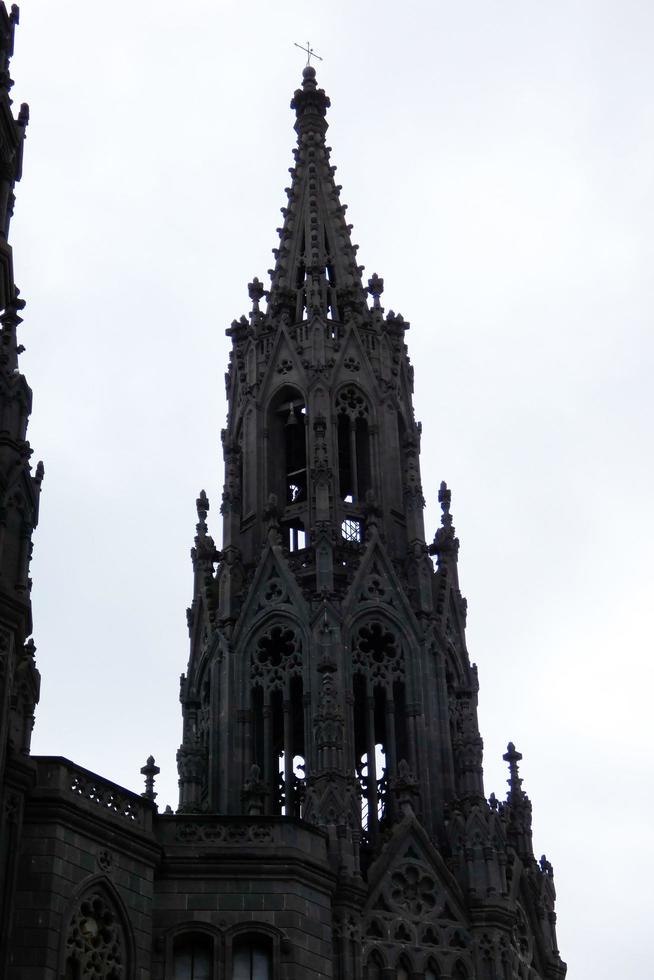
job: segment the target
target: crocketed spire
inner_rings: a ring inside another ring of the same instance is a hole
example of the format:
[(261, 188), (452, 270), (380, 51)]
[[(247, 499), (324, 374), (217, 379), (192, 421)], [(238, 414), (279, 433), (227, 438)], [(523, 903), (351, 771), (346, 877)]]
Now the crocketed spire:
[(330, 148), (324, 144), (327, 127), (326, 112), (331, 102), (323, 90), (317, 87), (315, 68), (308, 66), (303, 69), (302, 87), (295, 91), (291, 106), (296, 112), (295, 128), (299, 144), (294, 151), (295, 165), (291, 170), (291, 186), (287, 188), (288, 206), (281, 209), (285, 220), (280, 230), (280, 247), (274, 250), (276, 262), (271, 274), (269, 312), (274, 315), (286, 310), (292, 322), (314, 315), (322, 315), (343, 321), (348, 309), (362, 309), (367, 301), (356, 256), (357, 248), (351, 241), (351, 227), (345, 220), (346, 206), (340, 203), (338, 186), (334, 180), (335, 167), (330, 165)]

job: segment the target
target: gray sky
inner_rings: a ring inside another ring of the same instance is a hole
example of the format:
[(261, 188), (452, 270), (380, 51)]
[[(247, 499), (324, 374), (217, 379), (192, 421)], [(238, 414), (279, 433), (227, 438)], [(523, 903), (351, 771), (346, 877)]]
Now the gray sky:
[(140, 792), (140, 766), (151, 751), (162, 768), (159, 803), (176, 802), (175, 752), (181, 733), (177, 680), (189, 656), (184, 611), (192, 595), (190, 559), (197, 491), (204, 486), (212, 502), (210, 529), (219, 541), (220, 429), (224, 423), (225, 327), (249, 307), (246, 282), (270, 269), (294, 139), (288, 103), (304, 62), (292, 42), (310, 40), (324, 59), (317, 74), (332, 100), (329, 138), (362, 263), (385, 278), (385, 304), (411, 320), (410, 351), (416, 370), (416, 411), (424, 426), (422, 461), (429, 537), (436, 530), (438, 482), (451, 484), (463, 589), (469, 600), (469, 647), (479, 667), (487, 792), (505, 793), (505, 744), (512, 738), (524, 755), (522, 774), (534, 805), (534, 847), (553, 862), (558, 893), (559, 940), (573, 980), (640, 978), (651, 971), (648, 878), (654, 871), (649, 830), (652, 810), (651, 635), (653, 285), (654, 7), (650, 0), (448, 0), (306, 3), (137, 0), (123, 5), (74, 0), (23, 0), (13, 65), (15, 103), (30, 102), (31, 119), (12, 232), (17, 280), (26, 299), (23, 368), (36, 394), (29, 438), (47, 471), (33, 565), (35, 639), (43, 683), (33, 747), (37, 753), (62, 755)]

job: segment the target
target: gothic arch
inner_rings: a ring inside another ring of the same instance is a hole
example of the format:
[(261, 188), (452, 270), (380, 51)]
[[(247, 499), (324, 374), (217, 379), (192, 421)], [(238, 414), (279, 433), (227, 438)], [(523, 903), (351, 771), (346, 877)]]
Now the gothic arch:
[(372, 443), (371, 429), (375, 422), (374, 407), (370, 398), (360, 386), (351, 380), (339, 385), (334, 394), (334, 419), (338, 456), (338, 481), (340, 498), (344, 503), (359, 504), (365, 499), (365, 493), (373, 488)]
[(425, 980), (439, 980), (442, 976), (442, 971), (440, 961), (433, 955), (429, 957), (424, 966), (424, 970)]
[(81, 980), (85, 976), (84, 965), (93, 955), (96, 980), (133, 980), (135, 957), (134, 940), (129, 920), (122, 897), (111, 880), (105, 876), (98, 874), (84, 880), (69, 903), (62, 921), (63, 926), (60, 953), (60, 974), (67, 980)]
[(307, 394), (294, 383), (282, 382), (269, 396), (265, 405), (265, 424), (268, 462), (267, 481), (267, 496), (275, 493), (280, 509), (299, 504), (305, 504), (308, 500), (308, 447)]
[(401, 980), (409, 980), (409, 978), (413, 976), (413, 964), (411, 958), (406, 952), (402, 952), (398, 957), (395, 968), (397, 978), (401, 978)]
[(382, 977), (382, 972), (389, 968), (388, 960), (384, 949), (379, 946), (372, 946), (369, 950), (366, 956), (365, 963), (365, 975), (366, 980), (377, 980)]
[(460, 958), (458, 958), (453, 965), (451, 973), (452, 980), (469, 980), (470, 972), (465, 962)]
[(375, 838), (379, 828), (392, 814), (392, 800), (389, 791), (399, 773), (401, 761), (413, 762), (407, 721), (406, 632), (385, 612), (365, 610), (351, 625), (348, 635), (353, 694), (352, 719), (354, 757), (353, 764), (360, 783), (363, 801), (362, 823), (371, 840)]
[(305, 632), (295, 619), (277, 614), (269, 617), (249, 633), (243, 646), (242, 667), (247, 670), (243, 689), (247, 692), (250, 721), (251, 764), (255, 767), (266, 788), (266, 805), (269, 813), (301, 816), (304, 799), (307, 753), (310, 746), (306, 725), (304, 695), (309, 688), (306, 652), (308, 648)]
[[(382, 618), (388, 620), (392, 626), (402, 637), (405, 646), (417, 649), (422, 639), (413, 628), (413, 620), (406, 615), (404, 608), (391, 605), (386, 602), (379, 602), (371, 600), (358, 600), (354, 612), (346, 620), (344, 624), (344, 635), (349, 639), (353, 637), (361, 621), (367, 618)], [(395, 583), (391, 582), (389, 587), (394, 588)]]

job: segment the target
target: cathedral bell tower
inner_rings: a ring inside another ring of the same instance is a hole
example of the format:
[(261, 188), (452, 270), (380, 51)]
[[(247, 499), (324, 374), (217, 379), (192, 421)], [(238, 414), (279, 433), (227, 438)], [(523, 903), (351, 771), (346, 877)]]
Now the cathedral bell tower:
[[(228, 416), (222, 439), (225, 467), (222, 546), (219, 551), (208, 531), (209, 500), (203, 490), (197, 501), (198, 523), (193, 551), (194, 593), (188, 616), (191, 650), (187, 674), (180, 679), (184, 737), (178, 753), (180, 812), (300, 819), (325, 831), (337, 881), (338, 936), (354, 936), (356, 952), (339, 951), (337, 977), (410, 976), (397, 958), (410, 940), (426, 950), (431, 942), (466, 950), (474, 920), (464, 910), (470, 900), (484, 923), (488, 962), (500, 971), (502, 941), (509, 952), (515, 925), (518, 863), (544, 895), (537, 913), (548, 921), (538, 945), (543, 978), (564, 975), (553, 935), (553, 893), (531, 850), (530, 805), (517, 774), (518, 753), (510, 746), (511, 791), (505, 804), (484, 798), (481, 741), (477, 721), (477, 676), (465, 643), (466, 602), (458, 588), (458, 547), (446, 484), (440, 486), (441, 524), (430, 544), (425, 537), (420, 462), (421, 427), (412, 410), (413, 374), (404, 338), (410, 324), (381, 305), (384, 282), (376, 273), (364, 283), (326, 142), (328, 97), (318, 88), (314, 69), (307, 66), (293, 100), (297, 145), (269, 291), (255, 278), (248, 286), (252, 309), (226, 331), (233, 342), (226, 379)], [(452, 977), (474, 976), (470, 949), (452, 961)], [(380, 897), (389, 880), (396, 881), (394, 897)], [(489, 977), (519, 976), (518, 972), (480, 972)], [(405, 934), (393, 933), (405, 910)], [(447, 928), (439, 936), (433, 920), (439, 916)], [(435, 969), (410, 975), (436, 977)], [(404, 973), (383, 966), (397, 961)]]

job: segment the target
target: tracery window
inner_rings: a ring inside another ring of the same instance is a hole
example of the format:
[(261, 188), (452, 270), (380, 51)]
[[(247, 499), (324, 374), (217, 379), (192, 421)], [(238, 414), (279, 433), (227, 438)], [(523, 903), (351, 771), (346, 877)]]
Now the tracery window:
[(410, 755), (407, 736), (404, 676), (404, 652), (401, 640), (394, 626), (380, 619), (364, 621), (356, 630), (352, 640), (352, 656), (354, 679), (355, 766), (362, 789), (362, 826), (371, 840), (376, 837), (379, 827), (387, 816), (389, 780), (396, 777), (400, 760), (408, 760)]
[(175, 938), (173, 962), (174, 963), (173, 976), (174, 980), (212, 980), (213, 974), (212, 962), (213, 958), (213, 942), (210, 936), (200, 933), (189, 933)]
[(236, 942), (233, 947), (232, 962), (232, 980), (272, 980), (272, 968), (270, 944), (262, 937), (244, 937)]
[(302, 656), (300, 638), (291, 625), (276, 623), (256, 639), (251, 655), (251, 694), (253, 758), (252, 762), (258, 766), (267, 789), (266, 806), (270, 813), (301, 816), (304, 795), (304, 762), (305, 752)]
[(370, 488), (369, 406), (362, 392), (355, 385), (348, 385), (340, 390), (336, 399), (336, 410), (338, 430), (338, 448), (340, 496), (343, 501), (356, 503), (364, 499), (366, 491)]
[(124, 931), (113, 903), (101, 887), (86, 893), (80, 900), (72, 915), (66, 936), (65, 951), (65, 980), (85, 980), (92, 977), (96, 980), (127, 980), (127, 951)]

